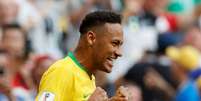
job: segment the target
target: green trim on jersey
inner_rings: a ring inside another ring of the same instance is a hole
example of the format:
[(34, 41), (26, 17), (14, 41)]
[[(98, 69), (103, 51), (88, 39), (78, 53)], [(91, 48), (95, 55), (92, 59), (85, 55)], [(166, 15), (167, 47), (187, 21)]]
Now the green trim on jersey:
[[(86, 68), (83, 67), (76, 58), (73, 53), (74, 52), (69, 52), (68, 55), (76, 64), (76, 66), (77, 64), (79, 68), (83, 70), (87, 73), (88, 73)], [(66, 58), (67, 58), (67, 57), (66, 56)]]

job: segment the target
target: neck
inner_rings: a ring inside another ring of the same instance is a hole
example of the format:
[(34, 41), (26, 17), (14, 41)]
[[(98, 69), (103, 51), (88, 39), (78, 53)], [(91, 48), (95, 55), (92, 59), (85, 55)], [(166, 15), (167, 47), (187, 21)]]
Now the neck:
[(179, 82), (179, 87), (183, 86), (187, 80), (189, 78), (184, 74), (180, 74), (182, 75), (178, 76), (178, 82), (179, 80), (178, 84)]
[(10, 62), (8, 65), (8, 67), (10, 67), (9, 71), (14, 74), (18, 72), (19, 72), (19, 71), (24, 63), (25, 63), (25, 61), (19, 58), (14, 57), (10, 56), (8, 58)]
[(83, 67), (84, 65), (84, 67), (87, 71), (87, 72), (89, 75), (94, 74), (95, 71), (92, 60), (90, 56), (91, 56), (91, 52), (89, 51), (90, 50), (84, 47), (81, 47), (81, 45), (77, 45), (79, 46), (75, 49), (74, 54), (76, 58)]

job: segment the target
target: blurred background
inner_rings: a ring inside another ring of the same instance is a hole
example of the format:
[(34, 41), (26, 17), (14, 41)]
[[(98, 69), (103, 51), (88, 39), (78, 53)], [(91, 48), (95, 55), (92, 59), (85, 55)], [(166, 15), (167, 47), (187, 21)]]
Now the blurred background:
[(130, 98), (130, 101), (200, 101), (201, 93), (201, 59), (200, 55), (201, 49), (201, 0), (0, 0), (0, 101), (34, 101), (42, 74), (47, 70), (50, 65), (57, 60), (67, 56), (67, 52), (75, 49), (79, 38), (79, 26), (82, 19), (87, 13), (98, 10), (110, 10), (122, 14), (123, 20), (122, 24), (124, 32), (124, 44), (122, 48), (124, 55), (115, 62), (112, 73), (108, 74), (101, 72), (95, 73), (97, 86), (103, 87), (107, 92), (109, 96), (113, 96), (117, 87), (121, 85), (128, 86), (133, 93), (133, 98)]

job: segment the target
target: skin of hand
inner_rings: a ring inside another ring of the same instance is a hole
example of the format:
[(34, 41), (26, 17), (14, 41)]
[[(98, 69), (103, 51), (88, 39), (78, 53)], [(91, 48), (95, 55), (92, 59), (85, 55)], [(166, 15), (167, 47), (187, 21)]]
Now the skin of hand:
[(108, 101), (108, 97), (107, 94), (102, 88), (98, 87), (97, 87), (95, 91), (93, 93), (88, 100), (89, 101)]
[(120, 86), (116, 92), (115, 96), (114, 96), (107, 101), (129, 101), (129, 97), (130, 93), (127, 87)]

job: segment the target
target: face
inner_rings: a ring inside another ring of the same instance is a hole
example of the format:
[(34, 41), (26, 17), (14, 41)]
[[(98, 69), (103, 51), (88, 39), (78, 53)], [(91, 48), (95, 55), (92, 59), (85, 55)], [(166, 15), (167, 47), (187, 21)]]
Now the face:
[(93, 61), (95, 68), (108, 73), (112, 71), (113, 63), (117, 58), (121, 56), (121, 47), (123, 43), (123, 33), (122, 26), (119, 24), (114, 24), (106, 23), (103, 27), (99, 27), (97, 28), (101, 28), (95, 32), (96, 34), (94, 43), (92, 47), (93, 49)]
[(146, 6), (147, 10), (154, 10), (163, 9), (164, 10), (167, 6), (169, 2), (169, 0), (145, 0), (145, 5), (143, 6)]
[(185, 37), (184, 43), (190, 45), (191, 45), (195, 48), (199, 50), (201, 53), (201, 43), (200, 45), (201, 41), (201, 33), (199, 29), (197, 28), (192, 28), (192, 30), (191, 28)]
[(125, 7), (127, 10), (128, 11), (133, 14), (135, 14), (139, 13), (142, 9), (142, 5), (144, 1), (145, 0), (127, 0), (123, 1), (125, 2)]
[(18, 6), (16, 2), (16, 0), (0, 0), (0, 24), (7, 24), (12, 22), (16, 19), (18, 11)]
[(22, 55), (23, 51), (24, 53), (25, 43), (25, 37), (22, 31), (17, 29), (9, 29), (5, 31), (4, 34), (2, 41), (3, 47), (9, 54), (16, 55)]

